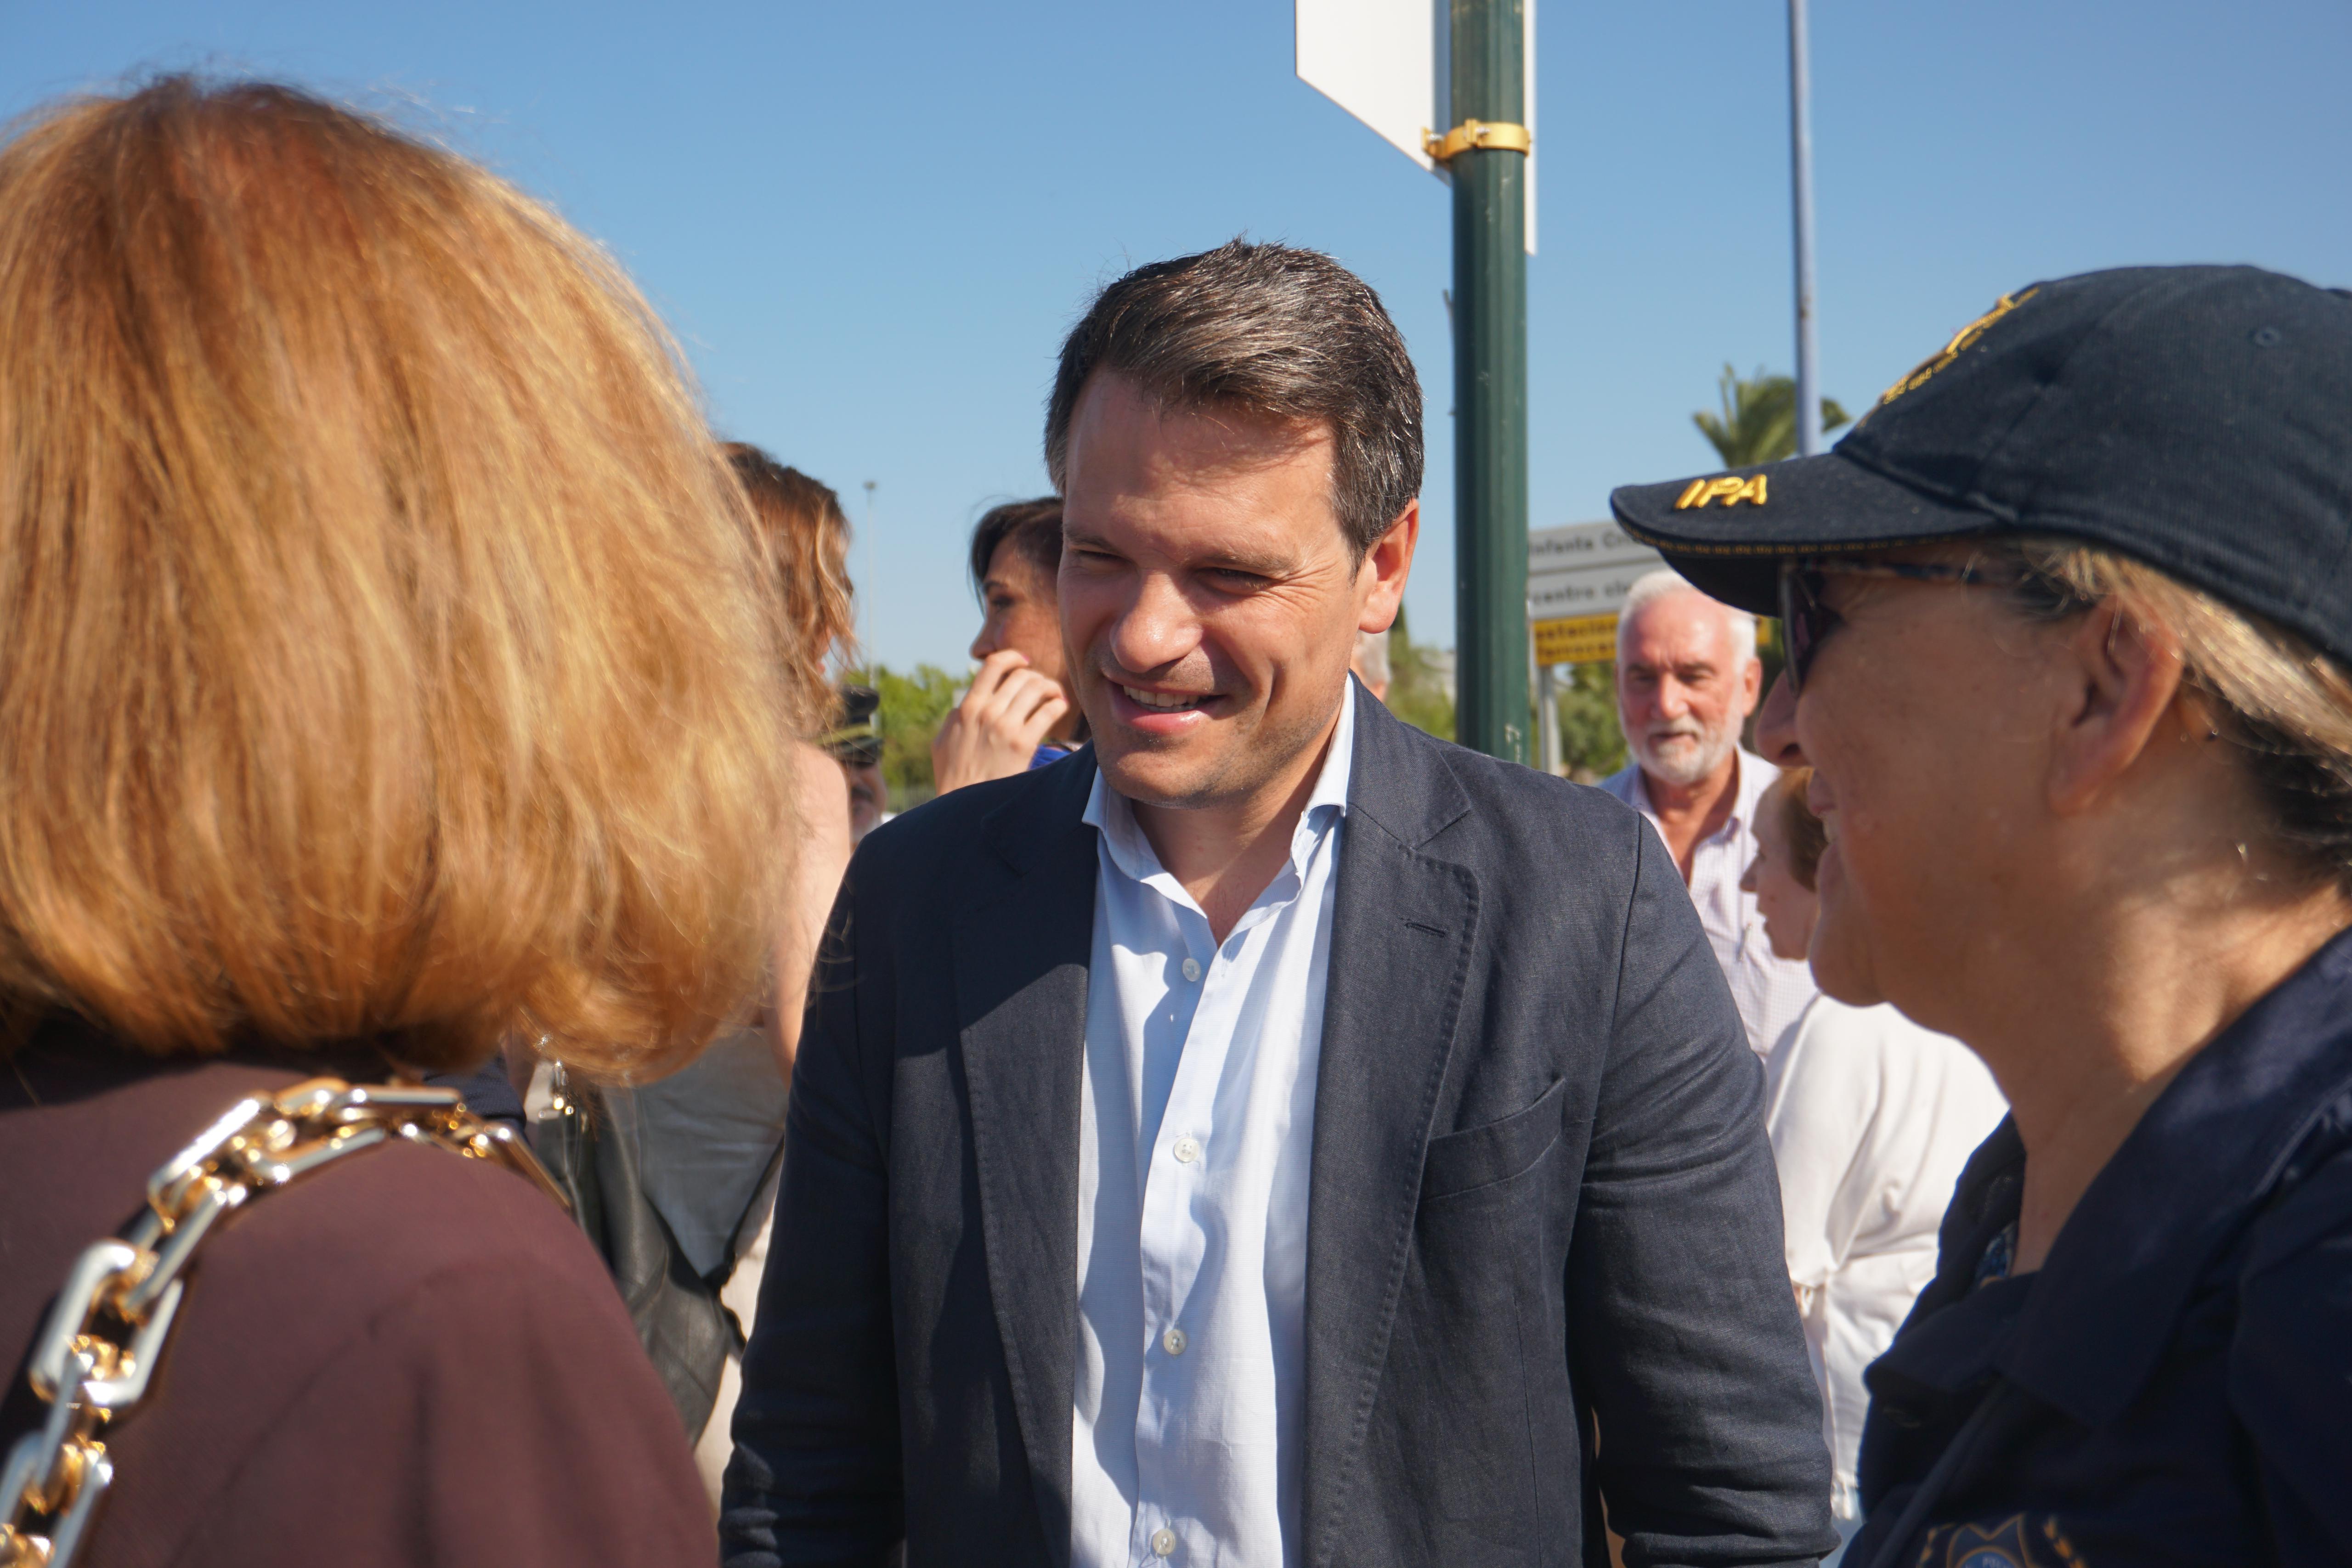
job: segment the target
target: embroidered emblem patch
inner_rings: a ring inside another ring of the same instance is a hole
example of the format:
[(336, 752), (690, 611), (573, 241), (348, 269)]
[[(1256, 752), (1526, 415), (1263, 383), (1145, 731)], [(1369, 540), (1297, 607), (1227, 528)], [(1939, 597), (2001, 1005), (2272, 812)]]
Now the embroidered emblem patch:
[(1675, 500), (1675, 510), (1704, 508), (1719, 499), (1727, 508), (1745, 501), (1762, 507), (1768, 500), (1767, 476), (1759, 474), (1745, 479), (1730, 475), (1712, 479), (1694, 479)]
[(1887, 389), (1873, 407), (1883, 407), (1909, 391), (1915, 390), (1955, 361), (1958, 355), (1976, 343), (1992, 325), (2039, 291), (2032, 287), (2020, 294), (2001, 297), (1993, 308), (1961, 329), (1938, 353), (1930, 356)]
[(2083, 1561), (2052, 1515), (2033, 1517), (2020, 1513), (1994, 1524), (1965, 1523), (1935, 1526), (1928, 1531), (1917, 1562), (1918, 1568), (2084, 1568)]

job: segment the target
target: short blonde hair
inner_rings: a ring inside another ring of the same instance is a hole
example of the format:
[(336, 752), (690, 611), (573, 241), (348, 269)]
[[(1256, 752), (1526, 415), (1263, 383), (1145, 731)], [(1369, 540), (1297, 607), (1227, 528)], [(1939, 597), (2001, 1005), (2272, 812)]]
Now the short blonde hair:
[(2160, 627), (2180, 641), (2186, 685), (2202, 698), (2216, 734), (2232, 743), (2270, 819), (2276, 845), (2301, 861), (2315, 881), (2332, 881), (2352, 893), (2352, 683), (2343, 667), (2300, 636), (2258, 615), (2239, 611), (2137, 559), (2067, 538), (2032, 536), (1986, 545), (1979, 553), (2012, 568), (2021, 577), (2011, 595), (2021, 611), (2036, 620), (2065, 619), (2111, 597), (2137, 622)]
[(620, 270), (551, 213), (469, 162), (288, 87), (164, 79), (125, 98), (79, 100), (45, 113), (0, 151), (0, 1007), (20, 1021), (70, 1011), (156, 1054), (363, 1040), (424, 1068), (475, 1060), (516, 1030), (589, 1071), (639, 1074), (690, 1052), (757, 989), (785, 834), (776, 636), (757, 599), (747, 508), (689, 391), (671, 341)]

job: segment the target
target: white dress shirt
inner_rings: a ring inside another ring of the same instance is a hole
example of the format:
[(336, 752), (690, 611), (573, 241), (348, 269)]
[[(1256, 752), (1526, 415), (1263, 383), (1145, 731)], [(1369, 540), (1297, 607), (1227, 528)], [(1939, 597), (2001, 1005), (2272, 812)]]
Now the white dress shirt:
[[(1780, 771), (1775, 766), (1742, 748), (1735, 751), (1736, 782), (1734, 809), (1721, 828), (1694, 846), (1688, 889), (1710, 944), (1727, 981), (1752, 1049), (1760, 1056), (1768, 1055), (1817, 992), (1807, 961), (1779, 958), (1772, 952), (1754, 895), (1740, 890), (1739, 882), (1756, 854), (1754, 821), (1758, 801)], [(1643, 813), (1656, 828), (1658, 818), (1637, 763), (1603, 780), (1600, 787)]]
[(1350, 682), (1322, 768), (1292, 838), (1289, 859), (1219, 946), (1197, 902), (1159, 862), (1125, 800), (1097, 777), (1084, 818), (1100, 832), (1081, 1104), (1077, 1255), (1079, 1331), (1074, 1384), (1072, 1568), (1270, 1568), (1296, 1562), (1299, 1538), (1307, 1198), (1335, 874), (1351, 767), (1355, 697)]
[(1781, 1186), (1786, 1255), (1824, 1406), (1824, 1435), (1833, 1459), (1832, 1511), (1842, 1521), (1859, 1518), (1856, 1469), (1861, 1431), (1869, 1403), (1863, 1371), (1886, 1349), (1918, 1293), (1935, 1275), (1939, 1225), (1965, 1161), (2007, 1114), (2006, 1103), (1980, 1061), (1957, 1040), (1922, 1029), (1888, 1004), (1858, 1009), (1822, 995), (1790, 1028), (1767, 1063), (1767, 1124)]

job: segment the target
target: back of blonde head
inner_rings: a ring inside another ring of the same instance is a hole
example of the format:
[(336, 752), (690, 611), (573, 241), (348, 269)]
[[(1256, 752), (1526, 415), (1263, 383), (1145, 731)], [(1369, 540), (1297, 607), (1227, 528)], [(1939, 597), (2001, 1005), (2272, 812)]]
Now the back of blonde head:
[(667, 338), (622, 274), (552, 214), (465, 161), (289, 89), (169, 79), (127, 98), (68, 104), (0, 148), (0, 1005), (20, 1019), (69, 1010), (158, 1054), (371, 1039), (420, 1066), (457, 1063), (522, 1030), (590, 1071), (641, 1073), (690, 1051), (756, 989), (784, 834), (775, 632), (757, 599), (743, 499), (708, 434)]

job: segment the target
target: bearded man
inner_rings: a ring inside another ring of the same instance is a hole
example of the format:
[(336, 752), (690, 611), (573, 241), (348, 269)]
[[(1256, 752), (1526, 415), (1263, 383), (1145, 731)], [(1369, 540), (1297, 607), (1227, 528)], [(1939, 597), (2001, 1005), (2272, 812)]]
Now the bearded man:
[(1620, 619), (1615, 681), (1620, 720), (1633, 762), (1601, 786), (1643, 813), (1660, 833), (1688, 889), (1715, 956), (1722, 967), (1752, 1049), (1766, 1056), (1816, 992), (1809, 965), (1773, 955), (1753, 894), (1741, 890), (1740, 878), (1756, 853), (1753, 823), (1757, 804), (1780, 770), (1739, 745), (1742, 725), (1758, 705), (1762, 683), (1755, 617), (1705, 596), (1673, 570), (1658, 570), (1635, 581)]

